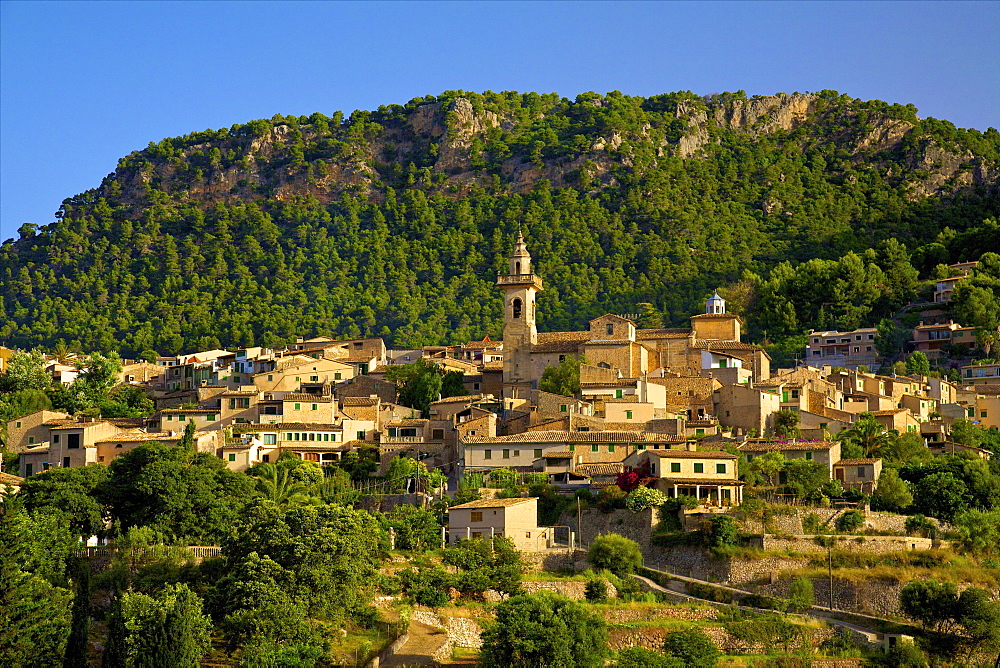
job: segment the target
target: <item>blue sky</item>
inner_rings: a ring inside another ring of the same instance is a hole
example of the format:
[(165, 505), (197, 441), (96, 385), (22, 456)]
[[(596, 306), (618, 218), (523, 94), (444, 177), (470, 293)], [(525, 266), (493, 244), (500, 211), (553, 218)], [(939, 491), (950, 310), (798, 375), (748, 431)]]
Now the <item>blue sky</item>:
[(49, 224), (63, 199), (98, 185), (123, 155), (165, 138), (275, 115), (368, 109), (454, 89), (557, 92), (568, 97), (591, 90), (647, 95), (686, 89), (702, 94), (743, 89), (752, 94), (834, 89), (857, 98), (916, 104), (920, 115), (948, 119), (960, 127), (1000, 127), (1000, 2), (323, 2), (36, 2), (0, 1), (0, 238), (12, 237), (23, 222)]

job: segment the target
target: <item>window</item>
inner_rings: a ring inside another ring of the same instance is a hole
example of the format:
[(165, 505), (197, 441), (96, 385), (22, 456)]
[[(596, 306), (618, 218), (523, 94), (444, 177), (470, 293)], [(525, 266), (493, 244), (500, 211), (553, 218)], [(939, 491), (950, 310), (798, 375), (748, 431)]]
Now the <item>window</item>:
[(317, 375), (314, 375), (310, 376), (310, 381), (312, 382), (316, 382), (319, 380), (319, 376)]
[(514, 458), (518, 458), (520, 454), (520, 450), (514, 450), (513, 452), (513, 456)]
[(856, 335), (855, 338), (855, 340), (859, 341), (862, 340), (862, 336), (860, 335)]
[(299, 376), (295, 376), (295, 380), (296, 382), (300, 382), (300, 378)]
[(610, 453), (614, 453), (615, 449), (615, 448), (614, 444), (609, 444), (608, 447), (608, 452)]
[(294, 406), (294, 410), (300, 410), (301, 408), (301, 404), (299, 403), (295, 403)]
[(853, 347), (853, 353), (859, 353), (860, 351), (860, 347), (858, 346)]
[(234, 453), (230, 453), (228, 456), (228, 461), (233, 462), (237, 461), (236, 460), (236, 454)]
[(609, 335), (613, 335), (614, 333), (614, 325), (612, 324), (607, 324), (606, 327), (606, 334)]
[(559, 411), (562, 412), (567, 412), (568, 408), (567, 404), (560, 404), (559, 407)]
[(471, 522), (483, 522), (483, 515), (482, 511), (471, 511)]
[(694, 473), (704, 473), (704, 464), (702, 463), (694, 463), (694, 469), (693, 467)]
[(492, 450), (488, 449), (487, 449), (485, 450), (484, 451), (484, 459), (488, 460), (492, 459)]
[(80, 447), (80, 434), (67, 434), (67, 447), (71, 449), (78, 448)]
[(719, 474), (725, 474), (727, 471), (727, 466), (725, 463), (721, 463), (716, 465), (716, 473)]
[(559, 361), (561, 362), (565, 361), (566, 357), (566, 355), (561, 355), (563, 354), (559, 355)]
[(432, 429), (432, 440), (444, 440), (444, 429)]
[(858, 478), (864, 478), (865, 476), (865, 471), (866, 471), (865, 467), (861, 466), (862, 467), (858, 467), (857, 474)]
[(184, 415), (179, 415), (178, 417), (178, 421), (186, 421), (186, 416)]
[(357, 430), (356, 435), (357, 440), (364, 440), (365, 438), (365, 432), (363, 431), (358, 431)]
[(60, 435), (56, 434), (54, 435), (53, 436), (53, 443), (55, 444), (59, 444), (60, 442)]
[(21, 422), (17, 422), (16, 424), (16, 428), (21, 428), (22, 423)]
[(521, 317), (522, 309), (522, 300), (519, 298), (515, 298), (512, 302), (512, 314), (514, 319), (518, 319)]
[(334, 375), (334, 379), (337, 380), (341, 380), (342, 378), (342, 372), (335, 372)]
[(597, 444), (592, 444), (591, 449), (591, 450), (593, 453), (597, 453), (599, 450), (599, 445)]
[(206, 414), (205, 419), (210, 422), (216, 420), (216, 414), (212, 413), (214, 414)]
[(615, 398), (619, 398), (619, 399), (623, 397), (623, 390), (619, 389), (615, 390)]
[(633, 419), (633, 411), (626, 411), (626, 419), (629, 420)]
[(542, 457), (542, 449), (538, 448), (540, 449), (534, 449), (533, 454), (534, 458), (537, 459)]
[(696, 428), (696, 436), (701, 436), (705, 434), (705, 432), (704, 428)]
[(263, 434), (263, 443), (266, 445), (276, 445), (277, 441), (277, 434)]
[(401, 428), (399, 431), (399, 435), (403, 437), (417, 437), (417, 428)]
[(503, 449), (502, 452), (502, 458), (507, 459), (510, 457), (510, 450), (508, 449)]
[(29, 437), (28, 441), (30, 445), (34, 443), (34, 437)]
[(312, 411), (316, 411), (318, 409), (318, 405), (316, 404), (311, 404), (311, 409)]
[(63, 467), (70, 467), (71, 465), (71, 458), (67, 456), (63, 458)]
[(32, 475), (32, 473), (33, 465), (29, 463), (25, 465), (25, 476), (28, 477)]
[(799, 398), (799, 391), (793, 389), (791, 392), (791, 396), (793, 399), (798, 398)]
[(819, 423), (819, 428), (824, 430), (828, 428), (828, 423)]
[(267, 379), (269, 381), (273, 381), (273, 374), (268, 374)]
[(673, 473), (677, 473), (681, 472), (681, 463), (679, 462), (671, 462), (670, 465), (670, 472)]
[(986, 418), (988, 417), (988, 413), (986, 410), (982, 410), (980, 416), (982, 418)]
[(575, 444), (569, 444), (568, 447), (569, 452), (575, 452)]
[(806, 452), (805, 455), (805, 459), (808, 461), (812, 461), (813, 459), (813, 453), (811, 452)]

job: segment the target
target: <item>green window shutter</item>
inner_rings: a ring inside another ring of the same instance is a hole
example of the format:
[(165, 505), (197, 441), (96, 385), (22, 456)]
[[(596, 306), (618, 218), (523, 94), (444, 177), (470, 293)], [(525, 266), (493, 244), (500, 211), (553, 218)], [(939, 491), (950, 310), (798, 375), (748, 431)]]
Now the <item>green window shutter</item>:
[(813, 453), (811, 452), (806, 452), (805, 455), (805, 459), (811, 461), (813, 458)]
[(207, 414), (206, 416), (206, 420), (209, 421), (215, 421), (216, 419), (216, 415), (214, 414)]
[(696, 435), (704, 435), (705, 431), (703, 428), (697, 428), (696, 431)]
[(633, 419), (633, 412), (631, 411), (626, 411), (626, 419), (629, 420)]
[(316, 411), (317, 409), (317, 404), (312, 404), (311, 406), (311, 410)]
[(694, 466), (694, 472), (697, 473), (704, 473), (704, 464), (702, 463), (695, 463)]
[(569, 452), (575, 452), (575, 444), (569, 444), (568, 447)]
[(596, 453), (597, 452), (599, 451), (599, 447), (597, 444), (593, 444), (591, 447), (592, 452)]
[(542, 449), (534, 449), (534, 458), (537, 459), (542, 457), (543, 456), (542, 451)]
[(782, 391), (782, 402), (788, 402), (789, 398), (788, 391)]
[(358, 431), (357, 430), (356, 435), (357, 440), (364, 440), (365, 438), (365, 432), (363, 431)]
[(680, 473), (681, 471), (681, 463), (679, 462), (671, 462), (670, 465), (670, 472), (673, 473)]
[(619, 389), (615, 391), (615, 398), (623, 398), (623, 390)]
[(186, 421), (186, 416), (184, 415), (179, 415), (178, 418), (179, 421)]
[(231, 452), (228, 456), (228, 461), (233, 462), (237, 461), (236, 460), (236, 454), (232, 453)]
[(337, 380), (341, 380), (342, 378), (342, 373), (340, 372), (335, 372), (334, 375), (334, 379)]
[(615, 451), (615, 447), (614, 444), (609, 444), (608, 447), (608, 451), (609, 453), (613, 453)]
[(300, 403), (295, 403), (294, 406), (294, 410), (300, 410)]
[(716, 473), (719, 474), (724, 474), (727, 472), (726, 469), (727, 468), (725, 463), (721, 463), (716, 465)]

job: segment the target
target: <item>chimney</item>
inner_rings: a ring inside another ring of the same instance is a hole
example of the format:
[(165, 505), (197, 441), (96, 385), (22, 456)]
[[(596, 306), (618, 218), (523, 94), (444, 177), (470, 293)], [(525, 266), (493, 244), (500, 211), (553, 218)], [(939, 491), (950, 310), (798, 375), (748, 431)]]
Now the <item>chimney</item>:
[(687, 441), (687, 451), (693, 452), (697, 451), (697, 441)]

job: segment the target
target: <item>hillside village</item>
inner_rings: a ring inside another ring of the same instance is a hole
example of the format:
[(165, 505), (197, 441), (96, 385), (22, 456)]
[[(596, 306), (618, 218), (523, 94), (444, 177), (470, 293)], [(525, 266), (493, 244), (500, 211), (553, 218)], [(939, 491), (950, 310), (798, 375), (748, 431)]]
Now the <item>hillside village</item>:
[[(17, 455), (17, 471), (5, 470), (1, 481), (13, 490), (48, 471), (107, 464), (145, 444), (185, 447), (218, 458), (231, 472), (255, 472), (290, 459), (332, 469), (368, 466), (352, 500), (389, 514), (406, 505), (441, 509), (439, 547), (504, 536), (537, 570), (559, 570), (581, 562), (577, 550), (599, 544), (602, 534), (623, 534), (637, 542), (652, 591), (686, 600), (723, 600), (705, 583), (722, 582), (759, 601), (788, 594), (790, 583), (779, 574), (808, 567), (810, 553), (828, 554), (817, 535), (847, 533), (838, 550), (874, 555), (950, 548), (943, 538), (961, 507), (949, 507), (931, 519), (879, 511), (944, 507), (919, 498), (923, 479), (902, 484), (896, 467), (946, 453), (963, 462), (988, 462), (994, 455), (980, 436), (1000, 428), (1000, 365), (984, 363), (961, 366), (959, 382), (923, 373), (880, 375), (875, 329), (811, 332), (800, 366), (774, 369), (766, 349), (743, 341), (742, 321), (715, 292), (685, 328), (639, 328), (636, 316), (609, 314), (582, 323), (578, 331), (538, 332), (535, 296), (546, 287), (519, 232), (505, 272), (495, 278), (505, 306), (503, 339), (391, 351), (380, 338), (345, 340), (300, 337), (284, 349), (208, 350), (144, 361), (124, 360), (117, 384), (139, 389), (156, 403), (149, 417), (108, 418), (43, 409), (7, 422), (4, 449)], [(913, 349), (931, 359), (942, 353), (942, 344), (975, 342), (975, 329), (936, 317), (931, 304), (913, 331)], [(768, 556), (781, 549), (786, 556), (736, 559), (722, 577), (713, 561), (698, 556), (696, 535), (715, 545), (728, 521)], [(871, 616), (865, 624), (900, 616), (900, 605), (858, 587), (835, 591), (831, 574), (829, 592), (816, 594), (830, 608)], [(87, 360), (49, 360), (46, 370), (56, 383), (71, 387), (86, 370)], [(886, 649), (915, 632), (898, 630), (865, 636), (868, 646)], [(938, 283), (934, 304), (946, 304), (953, 280)], [(692, 577), (687, 586), (670, 593), (670, 578)], [(899, 485), (914, 492), (909, 502), (899, 501)], [(406, 534), (394, 530), (392, 540), (406, 545)], [(3, 351), (5, 365), (18, 352)], [(768, 584), (750, 586), (767, 573)]]
[[(708, 458), (733, 446), (744, 456), (781, 450), (786, 457), (822, 461), (831, 478), (871, 493), (877, 482), (879, 459), (841, 459), (837, 435), (866, 416), (888, 431), (917, 434), (935, 453), (964, 451), (989, 459), (991, 452), (951, 440), (951, 424), (964, 418), (984, 428), (1000, 427), (1000, 364), (975, 364), (960, 368), (962, 384), (924, 375), (876, 375), (881, 359), (873, 349), (876, 329), (812, 332), (801, 367), (772, 370), (770, 356), (760, 347), (742, 342), (741, 318), (726, 312), (726, 301), (716, 293), (706, 301), (704, 313), (692, 315), (690, 328), (642, 329), (630, 317), (608, 314), (590, 321), (579, 331), (538, 333), (534, 301), (544, 282), (533, 270), (525, 241), (520, 234), (509, 259), (510, 273), (496, 277), (506, 305), (503, 338), (413, 350), (388, 350), (380, 338), (338, 341), (325, 337), (301, 338), (284, 350), (260, 348), (203, 351), (124, 364), (120, 383), (138, 386), (154, 397), (157, 410), (149, 418), (103, 419), (42, 410), (7, 424), (7, 450), (20, 453), (18, 475), (25, 477), (51, 468), (104, 463), (144, 442), (178, 443), (188, 425), (194, 424), (197, 451), (216, 453), (233, 470), (243, 471), (258, 462), (275, 462), (283, 451), (323, 465), (338, 462), (349, 452), (372, 449), (384, 474), (393, 457), (407, 455), (454, 476), (502, 468), (542, 473), (576, 487), (599, 489), (608, 476), (647, 461), (643, 451), (698, 449)], [(460, 375), (463, 394), (432, 399), (426, 412), (398, 403), (396, 384), (387, 378), (392, 368), (421, 361)], [(662, 475), (660, 484), (669, 495), (686, 494), (716, 504), (738, 504), (741, 484), (731, 467), (723, 483), (716, 472), (684, 468), (681, 476)], [(941, 344), (975, 338), (974, 328), (921, 322), (913, 331), (914, 348), (932, 358), (940, 354)], [(579, 360), (579, 391), (571, 397), (539, 389), (544, 372), (569, 360)], [(55, 380), (69, 386), (80, 371), (76, 365), (54, 362), (47, 368)], [(945, 301), (954, 278), (939, 282), (935, 302)], [(783, 428), (780, 416), (791, 412), (797, 420)]]

